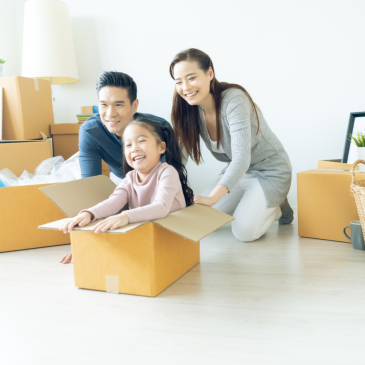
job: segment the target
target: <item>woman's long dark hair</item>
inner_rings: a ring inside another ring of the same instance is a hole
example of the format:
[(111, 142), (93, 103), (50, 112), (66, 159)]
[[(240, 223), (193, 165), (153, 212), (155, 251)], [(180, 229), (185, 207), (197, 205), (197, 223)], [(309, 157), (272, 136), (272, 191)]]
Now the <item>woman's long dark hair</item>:
[[(163, 126), (159, 123), (144, 117), (138, 117), (137, 119), (129, 123), (126, 128), (133, 124), (137, 124), (145, 128), (154, 135), (158, 143), (165, 142), (166, 144), (166, 150), (164, 154), (166, 159), (166, 162), (174, 167), (178, 172), (183, 192), (187, 207), (194, 204), (194, 197), (193, 190), (188, 185), (187, 172), (185, 167), (182, 162), (181, 153), (179, 145), (177, 142), (173, 129), (170, 125)], [(130, 166), (129, 166), (126, 160), (124, 150), (123, 152), (123, 166), (125, 174), (126, 174), (134, 169)]]
[[(181, 149), (185, 148), (189, 156), (198, 164), (201, 162), (202, 158), (200, 144), (200, 138), (201, 132), (199, 122), (199, 113), (198, 106), (191, 106), (175, 90), (173, 98), (173, 103), (171, 115), (171, 119), (178, 142)], [(221, 114), (222, 92), (228, 89), (234, 88), (242, 90), (247, 96), (254, 109), (257, 119), (258, 124), (257, 135), (260, 127), (258, 114), (259, 108), (253, 101), (248, 92), (241, 85), (223, 82), (219, 82), (215, 76), (213, 62), (207, 54), (197, 49), (191, 48), (180, 52), (176, 55), (170, 65), (169, 71), (172, 78), (174, 79), (174, 68), (176, 64), (182, 61), (197, 61), (199, 68), (205, 72), (211, 67), (214, 73), (214, 77), (210, 83), (210, 91), (214, 97), (216, 112), (217, 149), (220, 145), (221, 133)]]

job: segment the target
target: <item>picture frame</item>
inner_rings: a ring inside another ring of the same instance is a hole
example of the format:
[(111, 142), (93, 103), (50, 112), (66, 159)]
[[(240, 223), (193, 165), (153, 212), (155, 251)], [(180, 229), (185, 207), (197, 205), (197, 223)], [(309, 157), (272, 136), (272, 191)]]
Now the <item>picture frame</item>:
[[(356, 122), (356, 118), (358, 118), (365, 117), (365, 112), (351, 112), (350, 115), (348, 125), (343, 153), (342, 159), (341, 163), (352, 163), (355, 161), (349, 161), (349, 158), (354, 155), (354, 151), (356, 147), (351, 141), (349, 136), (351, 135), (358, 130), (359, 130), (359, 126)], [(365, 131), (365, 120), (361, 120), (362, 124), (361, 129)], [(353, 149), (350, 147), (353, 146)]]
[(2, 139), (2, 132), (3, 116), (3, 89), (4, 88), (0, 87), (0, 142)]

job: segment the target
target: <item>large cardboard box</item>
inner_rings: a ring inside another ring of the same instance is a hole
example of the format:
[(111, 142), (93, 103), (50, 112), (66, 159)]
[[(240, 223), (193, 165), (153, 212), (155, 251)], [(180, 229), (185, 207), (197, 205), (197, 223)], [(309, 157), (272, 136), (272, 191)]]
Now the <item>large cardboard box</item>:
[(34, 173), (35, 168), (43, 161), (52, 157), (51, 142), (46, 139), (38, 141), (0, 141), (0, 170), (7, 168), (19, 177), (24, 170), (26, 170), (31, 173)]
[(70, 243), (70, 235), (60, 232), (39, 230), (38, 226), (53, 220), (65, 219), (65, 215), (38, 189), (41, 187), (48, 186), (49, 184), (35, 185), (11, 187), (0, 187), (0, 252), (19, 250), (66, 244)]
[(0, 85), (3, 89), (3, 123), (2, 140), (26, 140), (39, 138), (39, 131), (43, 132), (50, 138), (50, 127), (54, 122), (52, 99), (51, 86), (49, 81), (22, 77), (6, 77), (0, 79)]
[[(354, 198), (350, 195), (351, 172), (347, 171), (313, 170), (297, 173), (298, 212), (299, 236), (329, 240), (335, 241), (348, 242), (343, 233), (343, 227), (350, 225), (351, 221), (359, 219)], [(365, 173), (355, 172), (355, 180), (365, 179)]]
[[(63, 123), (61, 124), (53, 124), (51, 127), (51, 133), (53, 138), (53, 142), (54, 156), (62, 156), (66, 160), (80, 150), (78, 145), (79, 139), (79, 130), (82, 124), (76, 123)], [(107, 164), (102, 160), (102, 174), (108, 176), (109, 176), (110, 170)]]
[[(71, 233), (71, 241), (74, 267), (75, 287), (111, 292), (149, 296), (155, 296), (200, 262), (200, 240), (210, 233), (234, 219), (234, 218), (210, 207), (194, 205), (152, 222), (142, 222), (130, 224), (117, 230), (96, 234), (92, 230), (97, 221), (83, 228), (76, 227)], [(81, 210), (92, 206), (107, 198), (115, 190), (115, 185), (104, 175), (66, 183), (40, 189), (68, 216), (74, 216)], [(59, 229), (63, 220), (39, 226), (42, 229)]]

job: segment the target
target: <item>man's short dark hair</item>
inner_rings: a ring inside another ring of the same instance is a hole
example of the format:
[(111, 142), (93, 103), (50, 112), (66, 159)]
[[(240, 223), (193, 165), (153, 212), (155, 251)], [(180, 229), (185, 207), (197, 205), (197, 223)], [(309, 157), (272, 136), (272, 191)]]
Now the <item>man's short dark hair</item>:
[(97, 93), (104, 87), (118, 87), (123, 88), (128, 90), (128, 96), (130, 100), (131, 104), (137, 99), (137, 86), (132, 77), (124, 73), (115, 71), (104, 71), (99, 77), (96, 85)]

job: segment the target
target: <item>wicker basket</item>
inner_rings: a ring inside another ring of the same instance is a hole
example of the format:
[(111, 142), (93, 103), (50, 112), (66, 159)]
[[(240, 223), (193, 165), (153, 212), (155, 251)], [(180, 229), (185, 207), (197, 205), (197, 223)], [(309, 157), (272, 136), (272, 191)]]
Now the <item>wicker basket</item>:
[(365, 161), (363, 160), (359, 160), (355, 161), (352, 167), (351, 174), (352, 172), (352, 182), (350, 186), (351, 195), (354, 196), (358, 213), (362, 228), (364, 238), (365, 240), (365, 179), (361, 180), (355, 181), (355, 169), (358, 164), (361, 163), (365, 165)]

